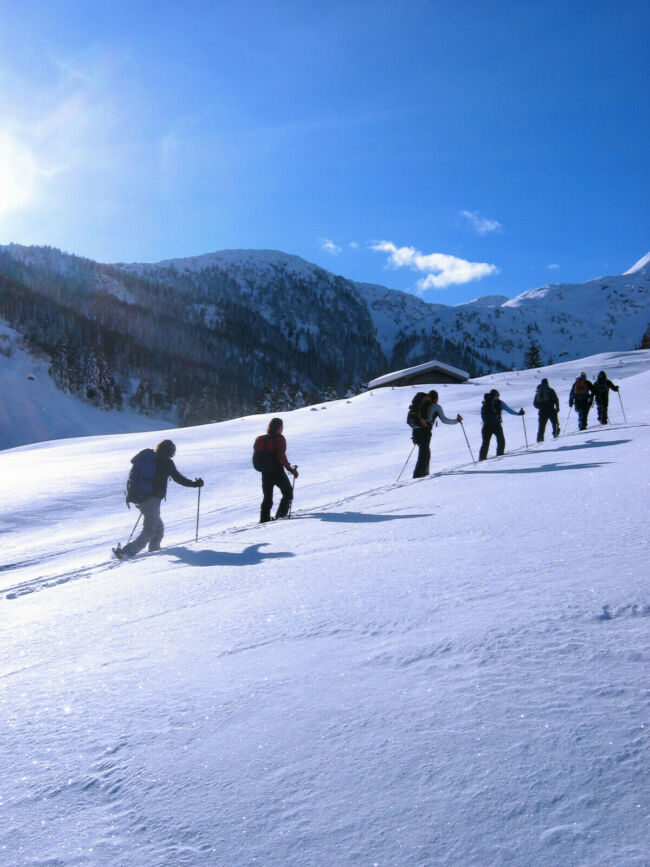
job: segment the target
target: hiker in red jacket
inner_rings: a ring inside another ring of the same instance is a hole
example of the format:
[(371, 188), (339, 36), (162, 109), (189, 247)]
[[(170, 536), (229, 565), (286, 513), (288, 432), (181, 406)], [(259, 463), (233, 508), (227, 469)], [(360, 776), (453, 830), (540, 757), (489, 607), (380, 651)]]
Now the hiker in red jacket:
[(271, 520), (270, 514), (273, 503), (273, 490), (276, 485), (283, 494), (275, 516), (275, 520), (287, 517), (293, 497), (292, 486), (285, 472), (285, 467), (296, 479), (298, 475), (297, 466), (291, 466), (286, 456), (286, 440), (283, 434), (283, 421), (279, 418), (273, 418), (269, 423), (267, 430), (267, 436), (266, 451), (270, 453), (269, 458), (268, 469), (262, 470), (262, 482), (263, 500), (261, 505), (260, 524)]

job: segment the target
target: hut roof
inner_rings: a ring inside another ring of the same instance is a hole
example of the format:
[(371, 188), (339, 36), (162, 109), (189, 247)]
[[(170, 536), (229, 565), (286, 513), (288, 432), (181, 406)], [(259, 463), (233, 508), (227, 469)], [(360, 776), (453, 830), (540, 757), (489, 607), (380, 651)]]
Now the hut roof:
[(469, 379), (469, 373), (438, 361), (434, 360), (423, 364), (386, 374), (369, 381), (368, 389), (389, 386), (407, 385), (423, 383), (437, 383), (464, 382)]

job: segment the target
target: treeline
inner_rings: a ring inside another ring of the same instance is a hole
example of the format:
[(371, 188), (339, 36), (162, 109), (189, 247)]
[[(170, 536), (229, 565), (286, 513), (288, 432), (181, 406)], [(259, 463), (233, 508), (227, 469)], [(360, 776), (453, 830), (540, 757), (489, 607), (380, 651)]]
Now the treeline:
[[(237, 283), (220, 272), (197, 276), (156, 271), (134, 274), (75, 257), (65, 257), (65, 267), (58, 271), (46, 260), (41, 266), (26, 265), (5, 253), (0, 253), (0, 316), (24, 335), (30, 344), (51, 356), (50, 374), (59, 388), (105, 409), (118, 409), (128, 406), (150, 414), (175, 414), (182, 425), (224, 419), (256, 411), (278, 411), (306, 402), (342, 395), (350, 386), (350, 379), (364, 380), (384, 361), (370, 328), (360, 328), (352, 341), (341, 324), (350, 317), (346, 305), (357, 299), (341, 299), (338, 286), (324, 295), (298, 284), (265, 286), (265, 300), (279, 320), (273, 325), (253, 307)], [(303, 312), (328, 307), (318, 330), (301, 325)]]

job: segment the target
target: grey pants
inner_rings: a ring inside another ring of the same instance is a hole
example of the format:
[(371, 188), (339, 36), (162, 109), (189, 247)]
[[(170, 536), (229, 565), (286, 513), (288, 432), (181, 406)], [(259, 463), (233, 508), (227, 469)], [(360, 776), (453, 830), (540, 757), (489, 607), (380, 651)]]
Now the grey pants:
[(143, 525), (140, 534), (132, 541), (125, 546), (123, 550), (129, 557), (133, 557), (148, 544), (150, 552), (159, 550), (164, 533), (164, 525), (160, 516), (161, 498), (157, 497), (151, 497), (138, 506), (143, 516)]

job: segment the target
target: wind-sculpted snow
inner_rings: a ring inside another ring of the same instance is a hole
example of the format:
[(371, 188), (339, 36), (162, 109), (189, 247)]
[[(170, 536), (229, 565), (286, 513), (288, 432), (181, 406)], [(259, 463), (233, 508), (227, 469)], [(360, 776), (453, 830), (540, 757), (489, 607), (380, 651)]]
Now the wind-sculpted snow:
[[(481, 395), (494, 386), (510, 406), (526, 408), (527, 449), (522, 418), (504, 417), (507, 453), (475, 466), (459, 426), (439, 426), (433, 432), (431, 477), (412, 481), (413, 460), (396, 483), (412, 444), (403, 418), (414, 389), (386, 389), (327, 404), (327, 411), (296, 410), (284, 416), (289, 458), (300, 465), (291, 520), (259, 526), (260, 478), (250, 466), (251, 444), (270, 416), (255, 416), (191, 429), (57, 441), (0, 453), (0, 473), (11, 496), (0, 500), (0, 707), (2, 730), (0, 864), (168, 865), (467, 864), (646, 865), (650, 744), (647, 720), (650, 604), (647, 564), (650, 351), (595, 356), (534, 371), (515, 371), (438, 389), (447, 416), (460, 412), (475, 455), (479, 447)], [(110, 545), (125, 542), (138, 516), (124, 506), (123, 489), (131, 455), (165, 436), (174, 438), (180, 471), (205, 478), (196, 543), (197, 492), (171, 484), (161, 511), (167, 527), (162, 551), (122, 563), (110, 558)], [(579, 433), (566, 403), (571, 384), (581, 370), (605, 370), (622, 391), (610, 401), (610, 424)], [(532, 396), (540, 377), (547, 376), (560, 397), (562, 436), (536, 445)]]

